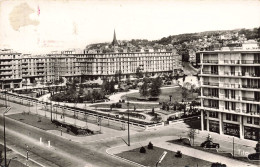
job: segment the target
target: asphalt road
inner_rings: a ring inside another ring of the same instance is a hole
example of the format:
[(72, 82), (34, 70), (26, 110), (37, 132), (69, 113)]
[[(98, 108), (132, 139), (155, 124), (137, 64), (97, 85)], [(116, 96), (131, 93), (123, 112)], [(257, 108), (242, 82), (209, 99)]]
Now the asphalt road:
[[(101, 147), (101, 146), (92, 147), (87, 144), (85, 145), (69, 141), (69, 140), (62, 138), (52, 134), (40, 129), (35, 128), (29, 125), (24, 124), (6, 117), (6, 133), (7, 145), (17, 149), (20, 152), (26, 154), (26, 145), (30, 146), (29, 147), (29, 157), (42, 164), (45, 166), (58, 166), (67, 167), (71, 166), (75, 167), (92, 166), (134, 166), (127, 162), (114, 158), (102, 151), (104, 149), (95, 149)], [(50, 149), (47, 145), (47, 141), (51, 141), (51, 146)], [(3, 127), (0, 128), (0, 133), (3, 134)], [(40, 137), (42, 137), (43, 145), (39, 141)], [(3, 136), (1, 134), (1, 141), (3, 140)]]

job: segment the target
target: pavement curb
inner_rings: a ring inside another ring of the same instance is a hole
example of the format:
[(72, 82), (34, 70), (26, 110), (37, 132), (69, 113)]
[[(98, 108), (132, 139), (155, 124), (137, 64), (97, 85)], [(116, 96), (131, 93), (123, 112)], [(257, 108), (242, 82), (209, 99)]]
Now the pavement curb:
[(118, 147), (122, 147), (123, 145), (119, 146), (113, 147), (106, 149), (106, 153), (109, 155), (118, 159), (121, 159), (122, 160), (130, 163), (136, 165), (140, 167), (148, 167), (143, 165), (142, 165), (133, 161), (120, 157), (114, 154), (110, 153), (109, 152), (110, 149), (114, 149)]

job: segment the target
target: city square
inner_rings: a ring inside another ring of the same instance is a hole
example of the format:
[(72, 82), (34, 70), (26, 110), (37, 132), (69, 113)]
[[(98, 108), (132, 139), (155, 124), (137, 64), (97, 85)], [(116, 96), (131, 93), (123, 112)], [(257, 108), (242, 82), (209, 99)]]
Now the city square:
[[(215, 1), (204, 3), (197, 1), (191, 2), (201, 7), (189, 5), (183, 1), (173, 1), (165, 2), (155, 1), (151, 4), (146, 1), (141, 2), (117, 1), (106, 2), (92, 1), (69, 1), (65, 3), (25, 1), (21, 3), (0, 2), (1, 7), (6, 6), (2, 13), (9, 13), (9, 22), (3, 32), (8, 34), (10, 26), (14, 34), (29, 34), (23, 39), (28, 48), (21, 47), (23, 42), (18, 38), (16, 42), (1, 33), (0, 48), (0, 165), (4, 167), (106, 167), (130, 167), (135, 166), (176, 167), (234, 167), (255, 167), (260, 166), (260, 27), (252, 17), (252, 25), (241, 24), (240, 28), (233, 26), (226, 28), (217, 27), (196, 30), (195, 27), (189, 31), (167, 32), (168, 37), (146, 36), (146, 31), (151, 33), (159, 27), (143, 30), (139, 36), (132, 35), (129, 28), (129, 37), (125, 37), (127, 29), (121, 21), (109, 22), (110, 38), (106, 37), (105, 31), (98, 32), (102, 28), (96, 19), (88, 18), (98, 28), (93, 31), (80, 28), (90, 24), (79, 13), (90, 14), (84, 9), (105, 11), (93, 17), (107, 22), (104, 12), (111, 9), (111, 13), (105, 13), (113, 19), (122, 17), (117, 12), (125, 13), (126, 22), (132, 22), (132, 18), (139, 19), (136, 14), (142, 14), (146, 11), (151, 14), (161, 11), (174, 12), (168, 7), (176, 5), (180, 7), (189, 6), (191, 11), (207, 5), (209, 9), (214, 10), (214, 5), (221, 5)], [(58, 15), (51, 18), (47, 11), (51, 13), (60, 6), (61, 13), (71, 16), (67, 19), (78, 20), (72, 24), (72, 36), (59, 36), (64, 32), (53, 27), (51, 31), (46, 24), (52, 21), (43, 20), (48, 17), (63, 26), (66, 33), (67, 21), (60, 21)], [(251, 1), (245, 11), (256, 13), (259, 2)], [(170, 25), (168, 15), (160, 13), (167, 21), (163, 25)], [(36, 30), (38, 34), (38, 43), (31, 42), (34, 37)], [(193, 18), (193, 14), (189, 13), (182, 18)], [(46, 36), (46, 40), (40, 40), (41, 32)], [(87, 33), (92, 42), (83, 39)], [(228, 2), (223, 9), (228, 14)], [(142, 19), (151, 19), (145, 15), (140, 15)], [(16, 17), (22, 17), (23, 21), (17, 21)], [(212, 14), (206, 9), (203, 14)], [(235, 7), (234, 13), (241, 14)], [(0, 21), (7, 18), (0, 15)], [(245, 2), (237, 2), (238, 7)], [(101, 32), (104, 33), (104, 37), (100, 37)], [(132, 16), (131, 11), (137, 12)], [(143, 10), (142, 5), (148, 7)], [(136, 26), (140, 23), (136, 20)], [(29, 27), (35, 27), (34, 31)], [(54, 37), (58, 39), (55, 43)]]

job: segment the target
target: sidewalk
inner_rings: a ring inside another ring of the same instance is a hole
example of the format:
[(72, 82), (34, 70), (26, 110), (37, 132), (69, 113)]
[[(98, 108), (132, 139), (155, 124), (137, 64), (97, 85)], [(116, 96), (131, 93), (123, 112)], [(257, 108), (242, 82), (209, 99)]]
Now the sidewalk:
[[(214, 163), (215, 162), (220, 162), (225, 164), (229, 167), (243, 167), (247, 166), (252, 167), (256, 167), (256, 165), (251, 164), (236, 160), (222, 156), (199, 150), (188, 147), (183, 146), (167, 142), (167, 141), (172, 140), (175, 138), (171, 136), (165, 137), (156, 138), (154, 139), (136, 143), (132, 143), (131, 146), (124, 145), (111, 148), (110, 148), (105, 151), (109, 154), (113, 155), (118, 154), (122, 152), (128, 151), (136, 148), (140, 148), (142, 144), (143, 146), (146, 145), (151, 141), (154, 145), (155, 146), (168, 150), (176, 152), (180, 149), (183, 154), (193, 157)], [(175, 137), (176, 140), (179, 137)]]
[[(205, 140), (208, 135), (209, 134), (210, 134), (213, 140), (213, 142), (227, 142), (231, 144), (232, 144), (233, 140), (233, 136), (225, 135), (221, 135), (217, 133), (207, 131), (203, 131), (199, 130), (200, 131), (196, 131), (198, 132), (197, 136), (203, 137)], [(253, 149), (256, 145), (257, 141), (249, 140), (245, 139), (241, 139), (237, 137), (234, 137), (235, 143), (237, 143), (241, 145), (249, 147), (253, 147)], [(179, 123), (178, 126), (179, 128), (183, 127), (184, 128), (188, 128), (189, 126), (187, 124), (183, 123)], [(176, 126), (176, 124), (171, 124), (173, 125), (168, 125), (171, 126)]]

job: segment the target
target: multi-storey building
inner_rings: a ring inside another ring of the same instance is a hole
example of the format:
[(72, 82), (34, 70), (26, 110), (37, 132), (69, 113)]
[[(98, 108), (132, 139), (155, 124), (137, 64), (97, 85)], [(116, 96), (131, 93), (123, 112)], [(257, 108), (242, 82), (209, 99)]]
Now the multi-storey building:
[(130, 76), (135, 74), (138, 67), (144, 72), (150, 73), (150, 74), (171, 72), (175, 69), (181, 69), (182, 67), (181, 60), (181, 56), (173, 53), (174, 52), (148, 52), (140, 53), (136, 52), (134, 53), (117, 53), (95, 54), (79, 54), (75, 55), (77, 59), (80, 69), (82, 75), (97, 77), (113, 77), (116, 73), (120, 73), (124, 77)]
[(7, 49), (5, 50), (0, 50), (0, 82), (1, 86), (0, 87), (1, 89), (14, 88), (21, 87), (22, 73), (21, 69), (22, 67), (22, 62), (21, 53), (14, 52), (11, 50)]
[(47, 57), (41, 56), (33, 56), (24, 54), (22, 60), (22, 73), (23, 85), (29, 85), (33, 83), (40, 82), (42, 83), (51, 82), (54, 80), (54, 69), (53, 67), (54, 65), (53, 60), (55, 59), (51, 59)]
[(253, 140), (260, 140), (260, 70), (260, 50), (257, 44), (243, 44), (243, 46), (239, 48), (226, 48), (216, 51), (204, 51), (200, 52), (201, 67), (202, 66), (200, 75), (201, 77), (201, 124), (202, 130), (205, 130), (222, 134), (230, 135)]
[(26, 85), (39, 82), (44, 83), (49, 82), (53, 82), (60, 79), (62, 77), (69, 78), (88, 79), (107, 78), (112, 79), (117, 74), (118, 74), (125, 78), (135, 74), (138, 67), (143, 72), (152, 74), (161, 73), (171, 73), (178, 69), (182, 69), (182, 57), (175, 52), (177, 51), (167, 52), (154, 52), (154, 50), (150, 48), (142, 52), (118, 52), (117, 48), (119, 44), (116, 39), (116, 35), (114, 31), (114, 38), (112, 44), (112, 48), (117, 52), (107, 53), (89, 53), (86, 49), (82, 55), (71, 51), (65, 51), (58, 53), (47, 54), (46, 56), (32, 56), (27, 54), (21, 55), (20, 53), (8, 52), (1, 54), (0, 72), (2, 88), (12, 88), (21, 87), (22, 83)]

